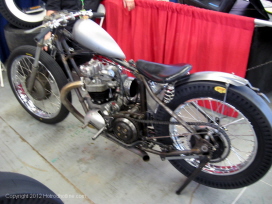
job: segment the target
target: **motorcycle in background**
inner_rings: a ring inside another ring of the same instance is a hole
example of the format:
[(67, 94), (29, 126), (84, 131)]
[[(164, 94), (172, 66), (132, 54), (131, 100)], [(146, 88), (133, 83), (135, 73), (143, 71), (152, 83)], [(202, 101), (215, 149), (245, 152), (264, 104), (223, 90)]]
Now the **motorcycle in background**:
[(35, 27), (41, 24), (46, 14), (45, 6), (46, 0), (35, 0), (24, 2), (24, 5), (28, 7), (24, 8), (21, 1), (17, 0), (0, 0), (0, 11), (1, 13), (5, 18), (7, 20), (13, 25), (19, 28), (23, 29), (27, 29)]

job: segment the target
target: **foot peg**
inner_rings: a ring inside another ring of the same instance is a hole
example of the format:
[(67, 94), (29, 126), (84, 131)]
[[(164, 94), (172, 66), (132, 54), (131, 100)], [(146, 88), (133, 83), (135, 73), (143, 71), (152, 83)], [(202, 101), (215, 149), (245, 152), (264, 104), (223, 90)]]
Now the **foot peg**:
[(106, 128), (107, 127), (102, 127), (92, 138), (92, 140), (96, 140), (103, 132)]

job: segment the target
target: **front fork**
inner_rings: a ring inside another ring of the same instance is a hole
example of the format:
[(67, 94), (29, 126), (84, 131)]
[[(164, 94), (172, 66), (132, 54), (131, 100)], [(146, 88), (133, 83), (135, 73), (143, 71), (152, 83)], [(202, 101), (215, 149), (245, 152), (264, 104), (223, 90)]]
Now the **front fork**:
[(36, 49), (34, 62), (32, 66), (32, 69), (30, 75), (28, 79), (27, 88), (27, 90), (31, 93), (34, 87), (35, 79), (38, 71), (39, 65), (40, 54), (41, 54), (43, 46), (44, 39), (43, 39), (37, 43), (37, 45)]

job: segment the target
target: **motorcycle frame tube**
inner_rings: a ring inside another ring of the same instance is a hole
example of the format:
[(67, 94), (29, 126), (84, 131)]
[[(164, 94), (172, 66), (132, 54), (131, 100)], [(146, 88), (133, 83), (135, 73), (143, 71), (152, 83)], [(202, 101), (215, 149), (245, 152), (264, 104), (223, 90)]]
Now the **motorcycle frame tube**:
[[(55, 40), (57, 48), (57, 49), (61, 51), (60, 54), (62, 63), (63, 63), (65, 71), (68, 76), (69, 80), (73, 83), (74, 79), (70, 70), (69, 66), (67, 62), (67, 59), (69, 59), (73, 67), (73, 68), (80, 77), (80, 73), (76, 65), (74, 60), (71, 56), (71, 51), (70, 53), (69, 47), (64, 36), (59, 32), (60, 34), (56, 40)], [(85, 113), (89, 112), (88, 111), (88, 109), (80, 92), (78, 88), (82, 87), (74, 88), (82, 107)], [(68, 57), (65, 57), (63, 50), (67, 53)], [(68, 107), (67, 109), (69, 110)]]
[[(61, 51), (60, 54), (62, 63), (63, 63), (66, 74), (67, 74), (70, 81), (74, 81), (74, 79), (73, 78), (70, 70), (66, 59), (64, 54), (63, 53), (63, 49), (64, 51), (62, 44), (62, 42), (58, 40), (54, 41), (56, 42), (57, 49)], [(66, 49), (65, 51), (67, 51)]]
[(134, 75), (138, 73), (137, 69), (129, 65), (130, 64), (126, 62), (126, 61), (115, 58), (110, 58), (108, 57), (106, 58), (110, 59), (120, 65), (130, 70), (131, 70)]
[[(195, 132), (194, 129), (190, 128), (192, 127), (190, 126), (181, 118), (163, 103), (152, 91), (149, 86), (146, 80), (143, 76), (139, 74), (138, 77), (141, 79), (145, 86), (148, 92), (153, 99), (160, 105), (172, 116), (186, 129), (191, 133), (194, 133)], [(198, 136), (196, 135), (196, 137), (200, 137)]]
[[(143, 82), (139, 80), (137, 80), (137, 82), (140, 88), (140, 100), (141, 108), (141, 112), (145, 114), (145, 119), (147, 116), (147, 102), (146, 91), (145, 86)], [(144, 126), (143, 131), (143, 135), (147, 136), (147, 124), (143, 123), (142, 125)]]
[[(78, 76), (81, 76), (81, 74), (77, 66), (73, 57), (72, 58), (73, 54), (70, 52), (69, 47), (67, 43), (65, 38), (63, 36), (61, 39), (61, 44), (63, 47), (63, 48), (68, 55), (67, 56), (65, 59), (66, 61), (68, 58), (73, 68), (76, 72)], [(69, 38), (65, 32), (61, 32), (65, 35), (64, 36)]]
[[(63, 37), (61, 40), (61, 44), (64, 48), (65, 52), (68, 53), (68, 58), (70, 61), (73, 67), (73, 68), (76, 72), (79, 77), (81, 76), (79, 69), (78, 69), (74, 60), (71, 56), (71, 51), (70, 53), (69, 47), (65, 39)], [(79, 88), (75, 89), (76, 95), (78, 96), (79, 102), (80, 102), (83, 109), (86, 114), (88, 111), (88, 109), (81, 94), (79, 89), (77, 89)], [(63, 60), (65, 60), (65, 64), (67, 65), (68, 69), (66, 69), (70, 74), (73, 81), (74, 81), (68, 65), (66, 57), (65, 59), (63, 54), (62, 53), (63, 57)]]
[(196, 154), (198, 155), (202, 155), (202, 154), (201, 150), (197, 149), (186, 150), (178, 151), (167, 152), (163, 152), (156, 150), (145, 148), (141, 146), (138, 148), (136, 147), (142, 144), (142, 141), (138, 141), (131, 144), (127, 144), (120, 141), (116, 138), (110, 134), (106, 134), (108, 135), (101, 135), (113, 142), (131, 151), (131, 149), (136, 149), (141, 151), (142, 152), (148, 152), (157, 155), (161, 156), (163, 158), (169, 157), (176, 156), (184, 155), (189, 156)]

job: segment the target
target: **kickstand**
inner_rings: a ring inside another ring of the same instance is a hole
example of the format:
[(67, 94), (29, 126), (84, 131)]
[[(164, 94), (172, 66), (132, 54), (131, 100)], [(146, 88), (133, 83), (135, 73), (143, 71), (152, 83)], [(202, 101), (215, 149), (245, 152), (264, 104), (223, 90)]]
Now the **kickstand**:
[(200, 173), (202, 169), (206, 164), (207, 162), (208, 164), (209, 160), (208, 156), (201, 156), (199, 160), (200, 160), (199, 166), (194, 170), (194, 171), (186, 180), (182, 185), (176, 192), (176, 194), (180, 195), (181, 193), (190, 182)]

